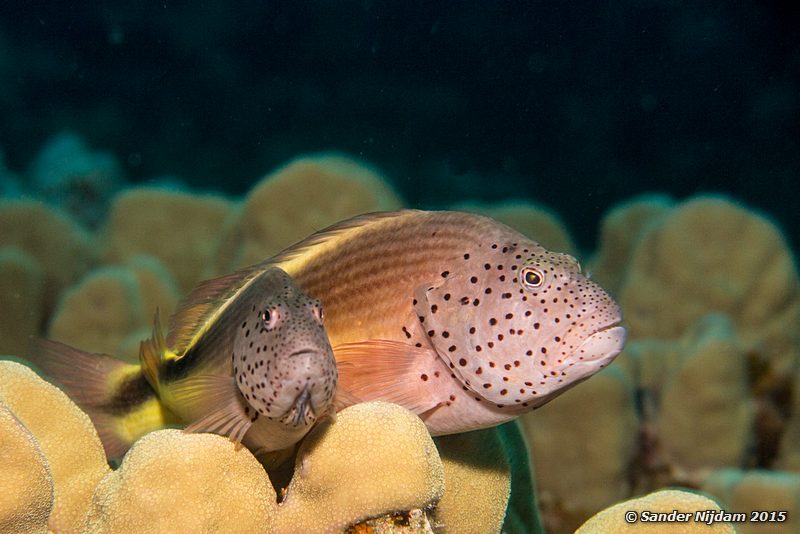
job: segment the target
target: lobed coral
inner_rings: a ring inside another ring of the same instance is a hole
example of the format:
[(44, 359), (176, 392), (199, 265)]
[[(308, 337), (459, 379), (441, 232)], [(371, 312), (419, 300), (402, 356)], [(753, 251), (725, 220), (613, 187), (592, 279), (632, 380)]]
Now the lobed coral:
[[(792, 473), (761, 470), (744, 471), (737, 469), (724, 469), (711, 473), (702, 486), (703, 491), (716, 496), (726, 511), (745, 513), (748, 520), (736, 526), (740, 534), (755, 534), (767, 531), (778, 534), (790, 534), (800, 531), (800, 473)], [(782, 520), (770, 519), (770, 515), (756, 516), (762, 520), (752, 520), (751, 513), (757, 512), (786, 511), (786, 517)]]
[(782, 234), (769, 220), (722, 197), (699, 197), (686, 202), (672, 210), (659, 224), (651, 225), (635, 246), (625, 279), (620, 290), (620, 303), (625, 311), (631, 338), (674, 339), (707, 313), (715, 311), (727, 314), (733, 321), (737, 335), (747, 347), (765, 361), (770, 372), (780, 377), (790, 376), (800, 354), (800, 330), (793, 327), (800, 322), (800, 282), (793, 258)]
[(630, 376), (623, 368), (612, 366), (573, 390), (567, 392), (536, 411), (521, 417), (535, 467), (538, 494), (545, 526), (548, 531), (569, 531), (579, 525), (589, 514), (630, 495), (629, 466), (636, 453), (638, 421), (634, 403), (634, 385)]
[(228, 224), (217, 255), (221, 258), (217, 270), (224, 273), (263, 260), (316, 231), (336, 222), (361, 213), (397, 209), (402, 206), (402, 201), (377, 171), (346, 156), (330, 154), (299, 157), (268, 175), (252, 188), (243, 203), (238, 217)]
[(129, 266), (104, 267), (93, 270), (81, 282), (64, 293), (54, 315), (48, 331), (48, 337), (88, 351), (110, 354), (133, 361), (137, 360), (140, 341), (149, 337), (155, 310), (160, 310), (163, 317), (168, 317), (178, 300), (177, 290), (168, 271), (158, 262), (152, 258), (140, 257), (132, 260)]
[(14, 247), (35, 260), (43, 272), (43, 312), (47, 315), (51, 314), (60, 293), (72, 284), (93, 265), (95, 257), (94, 243), (89, 233), (61, 211), (32, 200), (0, 200), (0, 247)]
[(670, 489), (652, 493), (645, 496), (622, 502), (603, 510), (591, 518), (577, 530), (576, 534), (724, 534), (736, 534), (736, 530), (730, 523), (720, 522), (710, 525), (692, 520), (686, 521), (658, 522), (645, 523), (638, 521), (630, 523), (626, 519), (629, 513), (634, 512), (639, 518), (643, 512), (668, 513), (675, 511), (692, 514), (697, 511), (721, 510), (719, 505), (708, 497), (686, 491)]
[(446, 483), (446, 491), (436, 510), (436, 523), (440, 525), (445, 533), (472, 533), (499, 532), (502, 527), (509, 498), (511, 482), (507, 454), (495, 428), (435, 438), (444, 468), (444, 476)]
[(102, 229), (102, 260), (109, 264), (123, 264), (143, 255), (154, 257), (170, 270), (182, 292), (187, 292), (204, 277), (217, 247), (220, 230), (234, 211), (234, 203), (221, 197), (210, 195), (197, 195), (159, 188), (138, 188), (122, 192), (113, 200), (108, 218)]
[[(94, 487), (109, 470), (103, 448), (98, 436), (88, 417), (60, 390), (38, 377), (32, 370), (18, 363), (0, 360), (0, 403), (8, 409), (30, 434), (46, 460), (52, 480), (54, 491), (54, 502), (48, 521), (48, 528), (60, 532), (78, 532), (88, 507)], [(44, 506), (39, 499), (30, 500), (29, 507), (32, 512)], [(23, 454), (19, 449), (11, 450), (11, 454)], [(17, 445), (26, 446), (18, 440)], [(31, 482), (24, 479), (25, 486)], [(24, 484), (19, 491), (25, 491)], [(29, 466), (33, 471), (36, 466)], [(15, 487), (12, 492), (19, 490)]]
[(47, 532), (47, 522), (53, 508), (54, 500), (53, 480), (47, 460), (35, 438), (4, 404), (0, 403), (0, 470), (3, 474), (3, 490), (0, 494), (0, 532), (27, 534)]
[(0, 354), (23, 354), (27, 349), (30, 337), (38, 334), (44, 313), (44, 294), (43, 289), (44, 275), (38, 262), (28, 254), (14, 247), (0, 247), (0, 301), (3, 307), (3, 316), (0, 320)]

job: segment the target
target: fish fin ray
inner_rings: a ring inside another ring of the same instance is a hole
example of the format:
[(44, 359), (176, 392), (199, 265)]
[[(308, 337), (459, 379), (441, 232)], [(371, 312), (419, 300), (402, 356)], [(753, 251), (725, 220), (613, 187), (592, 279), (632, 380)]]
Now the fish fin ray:
[(121, 458), (132, 444), (133, 440), (126, 437), (120, 430), (121, 419), (108, 411), (109, 405), (115, 401), (118, 386), (125, 380), (137, 379), (135, 375), (141, 372), (136, 365), (121, 361), (105, 354), (87, 352), (56, 341), (41, 339), (37, 339), (34, 343), (28, 359), (38, 371), (57, 385), (88, 415), (96, 430), (109, 459)]
[(255, 277), (268, 268), (271, 262), (266, 261), (261, 263), (250, 266), (227, 275), (201, 282), (184, 298), (170, 318), (168, 333), (166, 340), (167, 345), (178, 354), (183, 354), (213, 317), (227, 307), (225, 303)]
[(167, 346), (163, 334), (161, 327), (159, 310), (157, 309), (155, 313), (153, 331), (151, 338), (141, 342), (139, 355), (143, 373), (152, 387), (157, 390), (159, 386), (159, 371), (162, 365)]
[(399, 341), (374, 339), (360, 342), (342, 344), (333, 348), (337, 361), (352, 363), (339, 367), (339, 378), (338, 387), (343, 393), (343, 398), (348, 395), (364, 401), (380, 400), (401, 405), (417, 414), (421, 414), (434, 408), (440, 404), (440, 400), (435, 397), (433, 390), (422, 381), (418, 369), (437, 355), (429, 349), (415, 347)]
[(209, 432), (228, 436), (239, 447), (244, 436), (253, 423), (245, 411), (245, 402), (240, 394), (232, 376), (216, 375), (195, 375), (170, 384), (171, 394), (177, 404), (185, 408), (188, 413), (205, 414), (190, 423), (183, 431), (190, 432)]

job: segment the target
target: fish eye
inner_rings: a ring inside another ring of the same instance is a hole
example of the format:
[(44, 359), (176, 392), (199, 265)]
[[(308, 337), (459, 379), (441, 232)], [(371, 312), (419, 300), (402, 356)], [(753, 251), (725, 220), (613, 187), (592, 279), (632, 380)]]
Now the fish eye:
[(277, 308), (267, 308), (262, 311), (260, 317), (264, 325), (268, 330), (275, 327), (279, 318), (279, 312)]
[(524, 267), (521, 272), (521, 279), (524, 286), (528, 289), (536, 289), (541, 287), (544, 282), (544, 274), (539, 270), (532, 267)]

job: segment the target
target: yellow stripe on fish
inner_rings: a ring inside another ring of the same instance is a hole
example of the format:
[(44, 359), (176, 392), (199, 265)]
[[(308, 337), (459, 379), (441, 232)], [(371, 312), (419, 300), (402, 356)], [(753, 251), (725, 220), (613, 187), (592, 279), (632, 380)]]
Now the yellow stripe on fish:
[(326, 329), (339, 365), (340, 389), (349, 399), (394, 401), (420, 414), (433, 434), (453, 433), (499, 424), (540, 405), (604, 367), (621, 351), (625, 338), (620, 309), (606, 292), (582, 275), (579, 264), (569, 256), (548, 251), (525, 236), (487, 217), (467, 213), (406, 210), (358, 216), (321, 231), (260, 264), (201, 285), (187, 300), (186, 306), (173, 317), (184, 329), (173, 329), (172, 345), (178, 353), (204, 335), (205, 324), (248, 287), (261, 270), (277, 266), (286, 271), (303, 290), (321, 301), (326, 310)]

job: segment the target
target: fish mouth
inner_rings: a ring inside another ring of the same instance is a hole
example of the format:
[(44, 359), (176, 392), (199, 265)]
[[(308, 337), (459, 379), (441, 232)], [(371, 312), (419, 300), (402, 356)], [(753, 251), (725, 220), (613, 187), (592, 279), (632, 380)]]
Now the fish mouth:
[(294, 427), (306, 426), (312, 423), (316, 420), (316, 415), (311, 402), (311, 392), (309, 387), (305, 387), (301, 393), (296, 397), (292, 406), (284, 415), (281, 419), (281, 422), (288, 424)]

